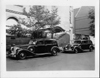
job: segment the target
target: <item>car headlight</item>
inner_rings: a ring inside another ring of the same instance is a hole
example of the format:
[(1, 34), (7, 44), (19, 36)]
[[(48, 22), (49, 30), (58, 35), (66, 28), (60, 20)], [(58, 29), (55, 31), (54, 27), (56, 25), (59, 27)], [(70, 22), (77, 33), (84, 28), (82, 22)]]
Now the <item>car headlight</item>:
[(11, 47), (11, 52), (14, 53), (19, 52), (17, 51), (21, 48), (17, 47)]
[(19, 52), (20, 49), (16, 49), (16, 53)]
[(11, 47), (11, 51), (14, 51), (14, 47)]

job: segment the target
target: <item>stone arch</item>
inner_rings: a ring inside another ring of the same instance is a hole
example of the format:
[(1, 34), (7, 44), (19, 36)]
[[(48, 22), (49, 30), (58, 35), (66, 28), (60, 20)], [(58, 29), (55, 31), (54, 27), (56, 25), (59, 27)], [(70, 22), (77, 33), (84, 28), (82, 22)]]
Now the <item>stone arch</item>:
[(11, 19), (15, 20), (19, 25), (19, 19), (18, 18), (14, 16), (11, 16), (7, 18), (7, 20)]

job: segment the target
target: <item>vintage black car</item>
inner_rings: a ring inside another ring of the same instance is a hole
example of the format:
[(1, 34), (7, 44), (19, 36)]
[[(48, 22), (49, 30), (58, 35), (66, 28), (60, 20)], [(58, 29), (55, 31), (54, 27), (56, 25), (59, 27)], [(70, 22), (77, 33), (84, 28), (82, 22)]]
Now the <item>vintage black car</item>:
[(93, 44), (91, 40), (75, 40), (70, 44), (69, 44), (64, 47), (64, 51), (71, 51), (76, 53), (81, 52), (85, 50), (87, 50), (92, 51), (94, 48)]
[(32, 40), (28, 43), (30, 44), (19, 45), (15, 45), (11, 47), (11, 54), (10, 52), (9, 57), (15, 57), (19, 59), (24, 59), (29, 56), (31, 56), (29, 55), (33, 56), (39, 53), (49, 53), (53, 55), (57, 55), (57, 53), (59, 50), (57, 41), (54, 39), (41, 39), (33, 41)]

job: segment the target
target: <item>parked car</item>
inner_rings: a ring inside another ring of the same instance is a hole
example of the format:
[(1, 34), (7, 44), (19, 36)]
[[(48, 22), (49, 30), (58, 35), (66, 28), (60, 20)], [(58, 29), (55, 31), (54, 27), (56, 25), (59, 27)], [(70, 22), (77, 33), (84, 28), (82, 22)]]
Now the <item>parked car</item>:
[(72, 51), (76, 53), (86, 50), (92, 51), (94, 48), (93, 44), (91, 40), (75, 40), (71, 43), (73, 44), (69, 44), (64, 47), (64, 51)]
[(54, 39), (40, 39), (32, 42), (32, 40), (28, 43), (30, 44), (20, 45), (15, 45), (11, 47), (11, 53), (8, 55), (11, 57), (15, 57), (19, 59), (24, 59), (29, 56), (31, 56), (29, 55), (33, 56), (39, 53), (49, 53), (53, 55), (57, 55), (57, 53), (59, 50), (57, 41)]

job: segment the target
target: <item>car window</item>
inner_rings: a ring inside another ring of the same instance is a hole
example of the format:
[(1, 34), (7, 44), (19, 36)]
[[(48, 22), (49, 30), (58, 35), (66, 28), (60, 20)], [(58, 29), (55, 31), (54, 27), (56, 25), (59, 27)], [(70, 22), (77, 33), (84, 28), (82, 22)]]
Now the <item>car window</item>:
[(74, 43), (81, 43), (81, 41), (74, 41)]
[(50, 40), (46, 40), (45, 43), (46, 44), (52, 44), (54, 43)]
[(47, 40), (46, 39), (45, 44), (57, 44), (57, 42), (53, 40)]
[(92, 41), (89, 41), (89, 44), (93, 44)]
[(41, 45), (45, 43), (42, 41), (37, 41), (36, 45), (37, 43), (37, 45)]
[(53, 44), (57, 44), (57, 41), (53, 41)]
[(87, 41), (82, 41), (82, 43), (86, 44), (87, 43), (89, 42)]

